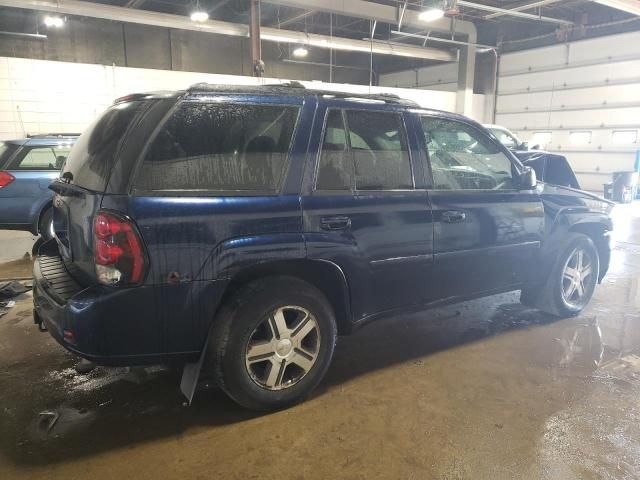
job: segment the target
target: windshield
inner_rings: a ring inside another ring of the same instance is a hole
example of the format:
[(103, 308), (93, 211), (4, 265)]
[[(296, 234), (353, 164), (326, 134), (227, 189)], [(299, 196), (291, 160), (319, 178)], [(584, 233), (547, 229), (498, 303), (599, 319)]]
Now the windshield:
[(107, 183), (109, 174), (113, 165), (121, 143), (130, 124), (146, 102), (134, 101), (112, 106), (94, 120), (79, 138), (77, 142), (72, 149), (61, 173), (61, 177), (66, 182), (94, 191), (104, 191)]
[(514, 149), (518, 147), (521, 143), (517, 137), (510, 132), (504, 129), (498, 128), (488, 128), (498, 139), (504, 146), (510, 149)]

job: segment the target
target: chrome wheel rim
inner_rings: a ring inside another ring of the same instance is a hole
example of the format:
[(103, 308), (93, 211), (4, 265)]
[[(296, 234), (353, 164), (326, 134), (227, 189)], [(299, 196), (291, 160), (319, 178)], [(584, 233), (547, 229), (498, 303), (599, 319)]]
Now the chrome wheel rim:
[(251, 335), (248, 342), (245, 355), (246, 368), (252, 380), (259, 386), (268, 390), (281, 390), (293, 386), (305, 377), (314, 366), (318, 356), (321, 338), (318, 324), (314, 316), (307, 310), (298, 306), (285, 306), (276, 309), (260, 322)]
[(569, 305), (573, 307), (581, 307), (584, 303), (590, 289), (593, 278), (593, 263), (589, 254), (584, 249), (576, 248), (569, 257), (564, 267), (562, 281), (562, 293), (564, 301)]

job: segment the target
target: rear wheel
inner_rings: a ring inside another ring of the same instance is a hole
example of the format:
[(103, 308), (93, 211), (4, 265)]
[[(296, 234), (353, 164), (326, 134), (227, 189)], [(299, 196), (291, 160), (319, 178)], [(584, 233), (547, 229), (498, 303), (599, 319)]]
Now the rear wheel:
[(286, 277), (272, 277), (251, 283), (239, 291), (223, 306), (216, 319), (210, 345), (212, 353), (210, 357), (217, 380), (223, 390), (238, 403), (250, 409), (267, 410), (282, 408), (298, 402), (308, 395), (322, 379), (329, 365), (333, 353), (337, 332), (333, 310), (323, 294), (318, 289), (298, 279)]

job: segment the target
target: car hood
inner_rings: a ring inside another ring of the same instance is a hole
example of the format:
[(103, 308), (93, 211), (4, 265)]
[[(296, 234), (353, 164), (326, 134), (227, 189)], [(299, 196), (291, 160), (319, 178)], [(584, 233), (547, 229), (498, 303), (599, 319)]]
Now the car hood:
[(539, 182), (537, 189), (541, 197), (545, 203), (550, 203), (559, 208), (580, 208), (595, 212), (608, 214), (616, 203), (605, 199), (593, 193), (568, 187), (555, 185)]

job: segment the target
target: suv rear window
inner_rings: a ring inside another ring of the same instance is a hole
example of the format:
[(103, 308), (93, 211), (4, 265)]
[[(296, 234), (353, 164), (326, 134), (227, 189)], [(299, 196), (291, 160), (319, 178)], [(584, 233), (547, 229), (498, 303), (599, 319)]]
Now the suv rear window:
[(93, 191), (104, 191), (120, 145), (127, 129), (135, 117), (147, 103), (142, 101), (135, 101), (131, 102), (120, 103), (109, 108), (92, 123), (78, 139), (77, 143), (73, 146), (61, 173), (62, 177), (67, 179), (71, 183)]
[(184, 102), (176, 110), (153, 141), (146, 156), (136, 184), (137, 189), (145, 190), (242, 191), (272, 193), (276, 192), (281, 182), (289, 151), (298, 113), (299, 107), (265, 105), (189, 102)]

